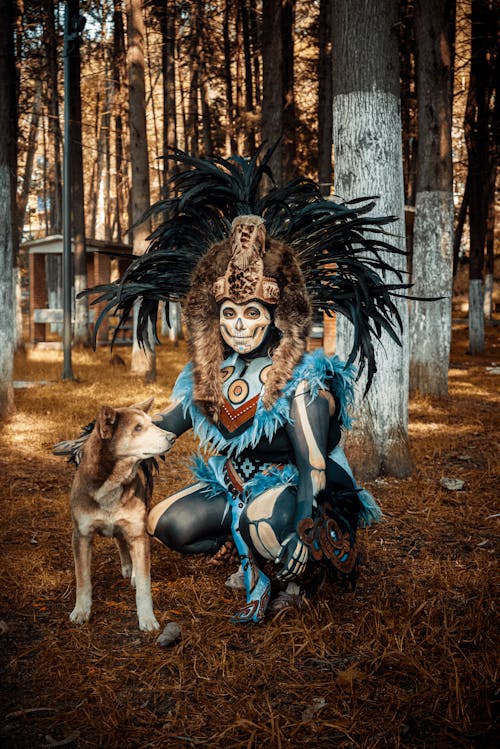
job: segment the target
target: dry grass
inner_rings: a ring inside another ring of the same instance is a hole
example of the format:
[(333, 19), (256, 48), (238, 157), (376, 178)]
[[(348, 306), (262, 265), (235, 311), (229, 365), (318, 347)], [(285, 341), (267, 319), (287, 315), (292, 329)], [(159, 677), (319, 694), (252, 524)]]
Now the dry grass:
[[(365, 557), (356, 594), (341, 585), (330, 587), (304, 609), (283, 611), (258, 626), (238, 627), (227, 622), (240, 597), (223, 587), (228, 568), (207, 568), (203, 557), (186, 558), (153, 545), (153, 590), (155, 610), (162, 625), (174, 620), (182, 625), (182, 641), (168, 649), (159, 648), (154, 636), (141, 634), (137, 627), (133, 592), (119, 574), (118, 556), (109, 540), (97, 542), (94, 558), (95, 599), (92, 622), (79, 628), (68, 621), (74, 598), (68, 495), (73, 469), (50, 453), (53, 442), (75, 435), (104, 401), (121, 406), (155, 394), (157, 407), (164, 407), (171, 386), (185, 358), (185, 349), (166, 346), (159, 351), (159, 383), (147, 386), (109, 363), (109, 351), (75, 352), (73, 365), (80, 382), (61, 383), (61, 355), (39, 349), (17, 357), (15, 378), (50, 383), (16, 391), (17, 413), (2, 430), (1, 621), (1, 689), (0, 744), (21, 749), (45, 746), (102, 747), (223, 747), (233, 749), (427, 747), (498, 747), (494, 724), (498, 653), (494, 590), (498, 541), (498, 377), (486, 369), (494, 361), (500, 364), (497, 327), (488, 327), (488, 356), (471, 358), (465, 354), (465, 327), (456, 327), (448, 399), (414, 398), (411, 405), (411, 440), (416, 469), (409, 480), (381, 479), (369, 485), (385, 511), (385, 522), (363, 534)], [(155, 486), (155, 499), (166, 495), (189, 480), (185, 460), (194, 446), (191, 437), (183, 437), (169, 457)], [(466, 487), (461, 492), (449, 492), (438, 483), (442, 475), (464, 479)]]

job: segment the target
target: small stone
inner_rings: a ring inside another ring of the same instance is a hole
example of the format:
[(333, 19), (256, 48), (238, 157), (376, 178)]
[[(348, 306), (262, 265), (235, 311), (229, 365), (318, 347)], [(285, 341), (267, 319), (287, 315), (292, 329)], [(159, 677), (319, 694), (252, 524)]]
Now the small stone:
[(463, 489), (465, 483), (463, 480), (449, 477), (442, 477), (440, 480), (440, 485), (444, 488), (450, 491), (459, 491)]
[(177, 623), (173, 622), (169, 622), (165, 627), (161, 634), (157, 637), (156, 643), (162, 647), (166, 647), (174, 643), (181, 638), (181, 627)]
[(302, 721), (307, 722), (312, 721), (317, 714), (325, 707), (326, 703), (325, 699), (322, 697), (318, 698), (313, 698), (311, 704), (306, 707), (302, 714)]
[(4, 635), (8, 633), (9, 631), (9, 627), (7, 623), (3, 620), (0, 620), (0, 635)]
[(240, 564), (238, 571), (232, 574), (227, 578), (225, 582), (225, 586), (230, 589), (239, 590), (245, 588), (244, 576), (242, 568)]

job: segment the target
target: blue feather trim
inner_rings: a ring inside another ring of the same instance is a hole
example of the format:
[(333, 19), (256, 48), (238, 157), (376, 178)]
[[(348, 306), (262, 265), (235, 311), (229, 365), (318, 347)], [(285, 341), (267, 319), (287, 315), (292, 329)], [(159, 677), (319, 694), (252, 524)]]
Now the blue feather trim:
[(292, 421), (290, 415), (290, 400), (300, 382), (306, 380), (308, 384), (311, 400), (315, 399), (321, 389), (329, 389), (336, 398), (340, 411), (340, 423), (347, 429), (352, 423), (347, 411), (353, 400), (353, 383), (356, 369), (351, 365), (347, 365), (336, 356), (328, 357), (319, 349), (304, 356), (293, 372), (292, 377), (271, 409), (267, 411), (259, 400), (254, 418), (248, 429), (238, 437), (225, 439), (214, 424), (197, 408), (193, 401), (192, 364), (188, 364), (178, 377), (172, 395), (173, 400), (182, 403), (184, 415), (189, 414), (192, 422), (194, 431), (203, 448), (210, 447), (216, 451), (224, 451), (227, 455), (237, 454), (248, 447), (254, 447), (265, 437), (270, 440), (279, 428)]
[(221, 495), (222, 493), (228, 500), (232, 494), (227, 490), (224, 469), (226, 460), (225, 456), (214, 456), (205, 461), (199, 453), (192, 456), (190, 468), (196, 479), (206, 484), (205, 491), (209, 500)]
[(360, 514), (361, 525), (366, 528), (375, 522), (382, 520), (382, 511), (374, 498), (369, 492), (358, 485), (355, 479), (348, 461), (343, 449), (339, 444), (329, 454), (330, 459), (340, 465), (350, 477), (353, 482), (354, 486), (358, 491), (358, 496), (361, 505)]
[[(257, 496), (270, 489), (289, 486), (294, 487), (298, 486), (298, 470), (293, 464), (287, 464), (281, 469), (271, 464), (263, 469), (250, 481), (245, 486), (245, 493), (249, 499)], [(202, 456), (198, 454), (193, 457), (192, 469), (196, 478), (207, 485), (207, 498), (211, 499), (222, 494), (229, 500), (232, 496), (226, 486), (226, 478), (224, 470), (225, 456), (216, 456), (209, 458), (208, 463), (204, 462)], [(329, 455), (330, 459), (339, 464), (350, 476), (357, 491), (360, 503), (359, 520), (361, 527), (366, 527), (381, 520), (382, 512), (376, 501), (371, 494), (356, 483), (343, 449), (338, 445)]]

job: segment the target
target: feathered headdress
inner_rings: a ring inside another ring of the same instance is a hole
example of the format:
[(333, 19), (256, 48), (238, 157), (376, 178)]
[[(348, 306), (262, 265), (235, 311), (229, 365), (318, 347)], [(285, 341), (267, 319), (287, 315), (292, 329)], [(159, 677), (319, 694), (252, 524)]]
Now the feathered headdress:
[[(137, 333), (140, 344), (150, 346), (149, 330), (156, 331), (159, 301), (178, 301), (182, 303), (193, 367), (195, 401), (216, 420), (222, 396), (220, 366), (224, 352), (220, 334), (218, 301), (236, 289), (235, 278), (242, 282), (252, 276), (261, 284), (253, 296), (274, 304), (274, 323), (282, 335), (273, 355), (273, 366), (265, 385), (265, 406), (271, 406), (304, 352), (311, 321), (311, 310), (344, 316), (353, 324), (354, 334), (348, 365), (359, 355), (359, 374), (367, 367), (367, 390), (376, 371), (373, 338), (379, 338), (383, 330), (399, 343), (400, 317), (392, 297), (395, 291), (409, 288), (402, 281), (402, 274), (381, 258), (380, 251), (406, 254), (385, 241), (385, 227), (394, 217), (367, 217), (375, 204), (372, 198), (340, 204), (324, 198), (315, 182), (302, 176), (282, 186), (263, 190), (264, 180), (274, 185), (269, 163), (273, 148), (261, 156), (261, 149), (251, 158), (196, 158), (176, 149), (170, 157), (185, 167), (170, 178), (171, 197), (154, 204), (147, 215), (161, 218), (146, 254), (135, 259), (119, 282), (89, 289), (87, 293), (99, 293), (98, 301), (107, 303), (95, 325), (94, 336), (104, 316), (112, 312), (120, 317), (115, 336), (138, 302)], [(384, 279), (389, 270), (396, 274), (397, 283), (387, 283)]]

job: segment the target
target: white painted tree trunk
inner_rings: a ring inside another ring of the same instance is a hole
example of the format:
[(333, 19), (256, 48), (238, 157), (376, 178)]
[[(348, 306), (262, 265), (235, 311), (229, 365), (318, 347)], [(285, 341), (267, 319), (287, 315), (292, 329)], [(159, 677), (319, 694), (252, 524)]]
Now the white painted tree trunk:
[(484, 309), (483, 286), (481, 279), (471, 279), (469, 282), (469, 353), (475, 355), (484, 353), (485, 348), (484, 325)]
[(15, 333), (13, 343), (14, 350), (16, 350), (23, 345), (23, 326), (22, 301), (21, 272), (19, 266), (15, 266), (13, 273), (13, 293), (15, 316)]
[(88, 281), (87, 274), (74, 273), (74, 327), (73, 331), (74, 343), (86, 346), (90, 345), (89, 311), (88, 298), (87, 296), (78, 297), (78, 295), (88, 287)]
[(492, 273), (485, 273), (484, 292), (484, 315), (486, 320), (491, 320), (493, 315), (493, 300), (494, 278)]
[[(405, 235), (400, 105), (399, 98), (389, 91), (361, 90), (335, 95), (333, 105), (334, 126), (333, 137), (335, 157), (335, 193), (346, 200), (366, 196), (380, 195), (375, 211), (379, 215), (396, 215), (397, 221), (393, 226), (395, 246), (405, 249)], [(384, 333), (376, 347), (377, 372), (368, 395), (362, 400), (363, 381), (358, 388), (355, 429), (349, 439), (349, 452), (354, 468), (365, 477), (374, 477), (383, 472), (399, 476), (407, 476), (412, 468), (407, 439), (408, 409), (408, 342), (406, 333), (408, 318), (407, 302), (402, 298), (398, 304), (404, 330), (401, 348)], [(350, 351), (351, 325), (340, 317), (337, 327), (337, 353), (344, 359)], [(406, 258), (385, 253), (386, 260), (394, 266), (406, 271)]]
[(0, 5), (0, 136), (0, 310), (1, 314), (0, 331), (0, 418), (6, 418), (13, 410), (13, 369), (15, 330), (15, 313), (13, 263), (16, 232), (16, 213), (15, 209), (17, 164), (16, 131), (15, 55), (14, 50), (14, 4), (2, 1)]
[(441, 296), (445, 298), (433, 302), (412, 300), (411, 304), (410, 347), (410, 381), (420, 392), (445, 397), (448, 392), (448, 375), (451, 333), (452, 272), (453, 260), (453, 204), (451, 192), (443, 191), (417, 192), (413, 240), (412, 295), (426, 297)]
[(448, 373), (451, 338), (451, 313), (454, 215), (452, 194), (453, 181), (451, 125), (452, 95), (452, 33), (454, 12), (450, 0), (420, 0), (415, 6), (415, 33), (417, 49), (416, 84), (418, 99), (418, 141), (417, 178), (412, 267), (412, 295), (424, 297), (444, 297), (438, 301), (412, 301), (410, 311), (410, 389), (441, 397), (448, 394)]
[(15, 331), (13, 267), (13, 241), (12, 204), (11, 175), (8, 163), (0, 163), (0, 307), (2, 318), (0, 329), (0, 417), (5, 418), (13, 410), (13, 362)]

